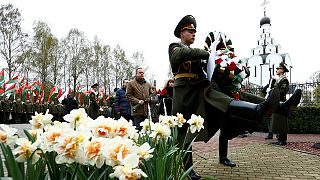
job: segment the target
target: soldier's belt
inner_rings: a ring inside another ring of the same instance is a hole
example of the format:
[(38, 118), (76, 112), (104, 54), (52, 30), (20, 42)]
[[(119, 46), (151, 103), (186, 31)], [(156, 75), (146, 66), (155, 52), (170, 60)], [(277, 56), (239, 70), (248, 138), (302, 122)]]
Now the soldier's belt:
[(189, 73), (178, 73), (180, 74), (176, 74), (174, 77), (174, 79), (185, 78), (191, 78), (198, 79), (198, 75), (197, 74)]

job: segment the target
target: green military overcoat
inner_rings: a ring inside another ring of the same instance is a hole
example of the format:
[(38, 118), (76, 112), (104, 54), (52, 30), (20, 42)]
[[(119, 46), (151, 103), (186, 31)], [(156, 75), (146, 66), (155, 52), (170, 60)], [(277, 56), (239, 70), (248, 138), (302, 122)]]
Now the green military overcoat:
[(217, 91), (212, 88), (203, 71), (201, 61), (208, 59), (209, 55), (207, 51), (195, 48), (191, 48), (180, 43), (172, 43), (169, 47), (169, 58), (172, 71), (175, 77), (174, 84), (172, 115), (176, 115), (178, 113), (182, 113), (185, 119), (189, 120), (192, 114), (199, 115), (204, 119), (204, 128), (199, 133), (191, 134), (188, 130), (188, 126), (186, 125), (179, 130), (179, 134), (178, 136), (179, 142), (183, 142), (190, 143), (197, 135), (196, 141), (208, 141), (217, 131), (220, 127), (221, 121), (224, 118), (221, 118), (227, 110), (229, 104), (232, 99), (224, 94)]
[[(274, 113), (272, 114), (271, 125), (271, 131), (274, 133), (287, 133), (288, 131), (288, 118), (278, 113)], [(289, 83), (288, 79), (284, 76), (278, 80), (275, 85), (277, 87), (279, 87), (280, 91), (280, 101), (284, 102), (285, 100), (286, 102), (286, 95), (289, 89)]]

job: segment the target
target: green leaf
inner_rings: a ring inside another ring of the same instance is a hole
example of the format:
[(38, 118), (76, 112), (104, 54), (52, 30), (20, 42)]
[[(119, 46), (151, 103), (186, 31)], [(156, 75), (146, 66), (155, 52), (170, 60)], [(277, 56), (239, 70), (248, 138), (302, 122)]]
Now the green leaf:
[(4, 177), (4, 170), (2, 157), (0, 152), (0, 161), (1, 159), (0, 164), (0, 177)]
[(71, 164), (70, 167), (71, 168), (73, 172), (71, 180), (73, 180), (76, 176), (78, 180), (79, 179), (82, 180), (86, 180), (88, 179), (87, 177), (81, 168), (79, 168), (79, 164), (76, 164), (76, 166), (73, 164)]
[(9, 146), (7, 146), (1, 143), (1, 145), (0, 143), (1, 149), (5, 158), (8, 172), (11, 176), (13, 180), (20, 180), (24, 179), (23, 175), (22, 174), (16, 161), (15, 162), (15, 157), (14, 157), (12, 152)]
[(32, 142), (33, 143), (34, 143), (36, 139), (25, 129), (23, 130), (25, 134), (28, 138), (28, 140)]

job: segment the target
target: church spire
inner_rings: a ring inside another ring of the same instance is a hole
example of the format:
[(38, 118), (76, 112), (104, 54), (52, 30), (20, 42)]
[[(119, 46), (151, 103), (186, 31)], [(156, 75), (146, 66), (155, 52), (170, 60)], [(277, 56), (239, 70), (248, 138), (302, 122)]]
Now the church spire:
[(270, 1), (264, 0), (262, 1), (264, 2), (260, 5), (263, 7), (264, 14), (264, 18), (266, 15), (266, 7), (269, 2)]

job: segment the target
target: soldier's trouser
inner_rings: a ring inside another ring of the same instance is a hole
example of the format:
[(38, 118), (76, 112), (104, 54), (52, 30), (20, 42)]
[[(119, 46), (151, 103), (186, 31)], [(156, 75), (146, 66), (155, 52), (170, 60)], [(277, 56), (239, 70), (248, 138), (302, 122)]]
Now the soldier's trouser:
[(226, 157), (227, 157), (228, 151), (228, 138), (223, 135), (223, 129), (220, 129), (219, 144), (219, 157), (220, 159)]
[(23, 122), (28, 123), (29, 121), (30, 119), (31, 121), (31, 117), (33, 113), (26, 113), (25, 121)]
[(21, 123), (21, 121), (22, 113), (15, 113), (15, 116), (14, 123)]
[(10, 124), (9, 120), (10, 112), (4, 112), (4, 123), (6, 124)]
[(287, 134), (285, 133), (279, 133), (278, 136), (278, 141), (281, 142), (286, 142), (287, 140)]

